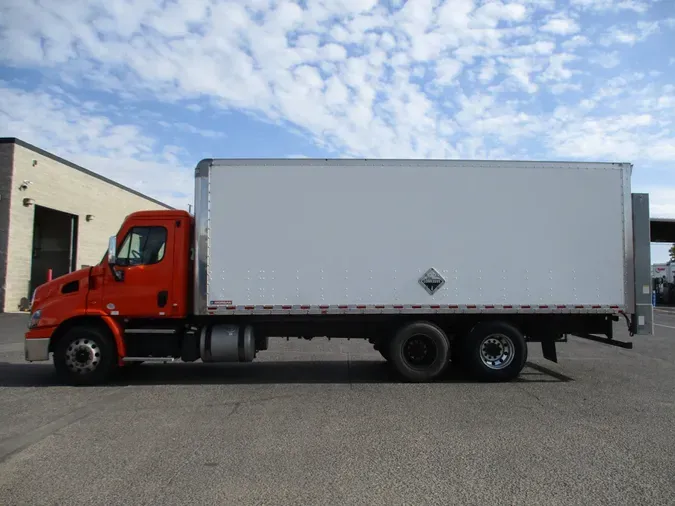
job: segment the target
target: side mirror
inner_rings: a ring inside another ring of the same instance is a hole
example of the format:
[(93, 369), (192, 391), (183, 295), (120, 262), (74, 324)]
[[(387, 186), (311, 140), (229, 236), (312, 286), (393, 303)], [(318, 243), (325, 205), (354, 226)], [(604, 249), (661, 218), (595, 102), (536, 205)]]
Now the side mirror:
[(116, 236), (112, 236), (109, 238), (108, 251), (108, 262), (111, 266), (115, 264), (117, 260), (116, 249)]

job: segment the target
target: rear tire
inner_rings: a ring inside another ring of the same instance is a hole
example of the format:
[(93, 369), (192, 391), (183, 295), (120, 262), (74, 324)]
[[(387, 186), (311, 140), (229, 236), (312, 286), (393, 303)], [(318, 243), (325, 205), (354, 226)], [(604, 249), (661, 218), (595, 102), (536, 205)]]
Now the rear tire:
[(71, 329), (59, 340), (55, 347), (53, 359), (57, 374), (62, 381), (72, 385), (91, 385), (100, 384), (106, 381), (117, 365), (117, 351), (113, 340), (109, 333), (99, 328), (88, 326), (78, 326)]
[(389, 344), (388, 351), (388, 359), (400, 375), (406, 380), (412, 382), (427, 382), (435, 380), (445, 372), (449, 362), (450, 341), (444, 331), (437, 326), (428, 322), (415, 322), (404, 326), (399, 330)]
[(478, 323), (465, 337), (461, 346), (463, 350), (461, 362), (475, 379), (488, 382), (507, 381), (515, 379), (521, 372), (526, 362), (528, 354), (527, 344), (522, 333), (512, 324), (500, 321)]

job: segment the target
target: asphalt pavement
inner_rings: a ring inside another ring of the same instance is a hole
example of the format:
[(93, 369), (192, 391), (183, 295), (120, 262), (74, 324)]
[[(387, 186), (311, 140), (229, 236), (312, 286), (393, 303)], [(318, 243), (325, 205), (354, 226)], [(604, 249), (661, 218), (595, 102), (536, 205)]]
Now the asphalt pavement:
[(519, 381), (503, 384), (478, 384), (456, 375), (435, 384), (400, 384), (366, 342), (345, 340), (277, 341), (252, 364), (187, 364), (145, 365), (104, 387), (76, 388), (58, 385), (51, 363), (24, 363), (22, 338), (26, 315), (0, 315), (0, 505), (42, 505), (203, 504), (392, 505), (404, 504), (519, 505), (674, 505), (675, 497), (675, 312), (657, 311), (655, 336), (632, 338), (636, 347), (631, 351), (574, 338), (559, 347), (559, 364), (542, 360), (539, 345), (530, 345), (530, 360)]

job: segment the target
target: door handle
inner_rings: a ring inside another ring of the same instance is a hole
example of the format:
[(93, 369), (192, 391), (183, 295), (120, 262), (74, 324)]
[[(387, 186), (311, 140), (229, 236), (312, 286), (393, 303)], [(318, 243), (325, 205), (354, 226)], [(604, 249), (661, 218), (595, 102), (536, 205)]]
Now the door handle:
[(165, 307), (168, 301), (168, 291), (164, 290), (159, 292), (158, 291), (157, 300), (158, 307), (162, 308)]

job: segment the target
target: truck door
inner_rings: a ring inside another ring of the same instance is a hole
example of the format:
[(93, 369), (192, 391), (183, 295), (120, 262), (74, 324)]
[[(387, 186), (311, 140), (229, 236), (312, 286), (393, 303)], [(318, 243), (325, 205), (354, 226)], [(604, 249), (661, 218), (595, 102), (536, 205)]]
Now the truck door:
[(172, 292), (174, 250), (173, 246), (175, 233), (173, 220), (146, 220), (141, 224), (133, 224), (118, 244), (117, 262), (114, 268), (118, 273), (116, 278), (111, 269), (106, 269), (104, 280), (102, 303), (103, 310), (112, 315), (135, 318), (172, 316), (173, 296)]

